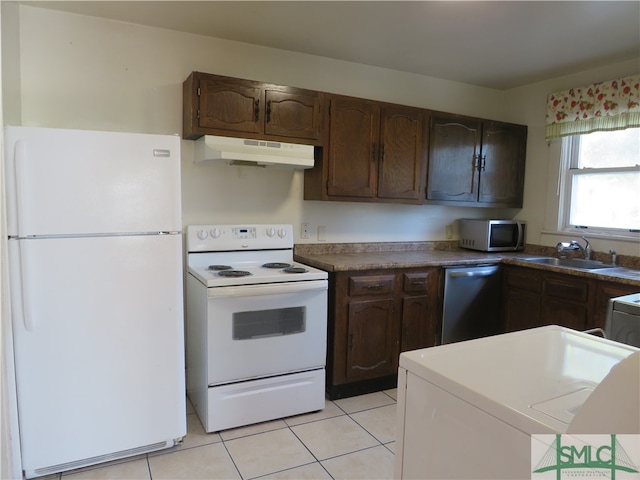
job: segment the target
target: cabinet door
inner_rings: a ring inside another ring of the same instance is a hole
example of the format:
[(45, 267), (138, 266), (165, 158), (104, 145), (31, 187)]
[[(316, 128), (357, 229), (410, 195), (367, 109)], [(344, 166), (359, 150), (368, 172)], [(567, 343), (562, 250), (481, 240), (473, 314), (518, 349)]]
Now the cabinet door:
[(478, 177), (477, 162), (479, 161), (481, 124), (480, 120), (438, 114), (433, 116), (431, 121), (427, 194), (427, 200), (444, 200), (454, 202), (476, 202), (478, 194)]
[(504, 280), (504, 301), (503, 305), (504, 329), (508, 332), (537, 327), (542, 325), (542, 289), (543, 275), (540, 270), (515, 266), (506, 266)]
[(413, 350), (433, 346), (437, 344), (437, 326), (439, 298), (438, 293), (440, 268), (431, 268), (425, 271), (402, 273), (404, 295), (402, 301), (402, 308), (401, 351)]
[(423, 137), (424, 138), (423, 110), (413, 108), (396, 106), (384, 108), (381, 116), (378, 177), (378, 197), (383, 198), (413, 199), (417, 200), (421, 197), (420, 190), (424, 161)]
[(406, 296), (403, 298), (402, 315), (401, 351), (406, 351), (429, 347), (436, 345), (436, 316), (434, 315), (433, 300), (429, 296), (424, 295), (420, 296)]
[(210, 128), (249, 133), (260, 133), (263, 121), (265, 108), (261, 99), (262, 91), (259, 85), (248, 81), (227, 81), (218, 79), (203, 78), (200, 82), (200, 101), (199, 126), (205, 128)]
[(376, 197), (377, 174), (378, 138), (380, 111), (379, 107), (376, 103), (358, 99), (338, 98), (331, 98), (329, 114), (328, 177), (327, 190), (329, 196), (341, 196), (371, 198)]
[(375, 300), (351, 302), (348, 307), (347, 354), (346, 369), (345, 374), (348, 379), (357, 380), (379, 377), (396, 373), (398, 362), (398, 331), (393, 308), (394, 301), (390, 299)]
[(558, 325), (574, 329), (583, 332), (586, 328), (588, 317), (588, 310), (585, 305), (577, 304), (559, 300), (549, 299), (545, 299), (542, 312), (543, 318), (543, 324), (548, 325)]
[(505, 324), (505, 330), (509, 332), (537, 327), (542, 325), (541, 320), (541, 297), (539, 293), (510, 289), (507, 294), (504, 306)]
[(589, 311), (589, 301), (593, 294), (593, 282), (570, 275), (558, 274), (547, 274), (543, 280), (542, 324), (555, 324), (582, 331), (586, 329)]
[(321, 114), (320, 101), (320, 95), (316, 92), (305, 93), (285, 91), (267, 88), (265, 92), (266, 101), (265, 120), (265, 134), (315, 140), (320, 137)]
[(478, 202), (483, 203), (491, 203), (514, 207), (521, 207), (523, 198), (524, 173), (525, 163), (527, 130), (524, 126), (495, 122), (485, 121), (483, 125), (479, 193)]

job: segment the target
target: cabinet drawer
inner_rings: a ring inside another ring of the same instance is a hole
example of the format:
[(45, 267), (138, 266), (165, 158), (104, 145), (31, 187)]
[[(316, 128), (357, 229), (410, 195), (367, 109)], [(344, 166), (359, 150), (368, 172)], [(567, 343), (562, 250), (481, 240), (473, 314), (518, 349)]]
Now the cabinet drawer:
[(381, 275), (377, 276), (349, 277), (349, 295), (385, 295), (392, 294), (394, 290), (395, 279), (395, 275)]
[(435, 272), (420, 272), (418, 273), (407, 273), (403, 274), (403, 288), (405, 292), (427, 292), (431, 281), (435, 281)]
[(582, 302), (586, 302), (588, 298), (588, 284), (582, 281), (570, 279), (550, 278), (546, 278), (544, 284), (544, 292), (546, 296), (572, 301)]
[(519, 267), (515, 269), (511, 268), (507, 270), (507, 285), (512, 288), (516, 288), (539, 293), (542, 291), (542, 277), (540, 273), (533, 269)]

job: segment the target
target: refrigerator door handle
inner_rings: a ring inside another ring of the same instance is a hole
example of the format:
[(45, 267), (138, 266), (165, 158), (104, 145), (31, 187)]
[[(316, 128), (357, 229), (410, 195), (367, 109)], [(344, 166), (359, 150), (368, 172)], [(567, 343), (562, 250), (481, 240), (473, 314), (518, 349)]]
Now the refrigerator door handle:
[(15, 145), (14, 156), (14, 176), (16, 200), (16, 217), (18, 238), (24, 238), (23, 220), (25, 213), (24, 190), (24, 174), (23, 170), (26, 159), (26, 146), (24, 140), (18, 140)]
[(26, 274), (27, 268), (27, 241), (15, 239), (9, 241), (14, 244), (15, 248), (11, 254), (14, 261), (9, 262), (10, 281), (15, 290), (12, 294), (12, 308), (14, 311), (14, 320), (16, 323), (21, 320), (26, 331), (33, 332), (35, 328), (34, 322), (30, 312), (28, 283)]

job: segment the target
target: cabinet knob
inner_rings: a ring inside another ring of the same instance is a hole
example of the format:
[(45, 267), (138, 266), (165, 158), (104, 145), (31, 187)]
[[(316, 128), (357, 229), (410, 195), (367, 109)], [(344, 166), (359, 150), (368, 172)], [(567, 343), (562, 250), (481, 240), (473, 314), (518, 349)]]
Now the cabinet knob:
[(254, 112), (255, 122), (257, 122), (259, 118), (260, 106), (260, 100), (258, 99), (255, 100), (254, 108)]

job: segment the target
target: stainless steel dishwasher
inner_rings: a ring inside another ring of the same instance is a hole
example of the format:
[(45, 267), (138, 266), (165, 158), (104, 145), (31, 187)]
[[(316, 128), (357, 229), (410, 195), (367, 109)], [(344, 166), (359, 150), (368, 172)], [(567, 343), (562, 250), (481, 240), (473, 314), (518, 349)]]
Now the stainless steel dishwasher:
[(475, 265), (466, 266), (445, 267), (444, 284), (441, 343), (444, 344), (478, 338), (501, 333), (501, 271), (498, 265)]

